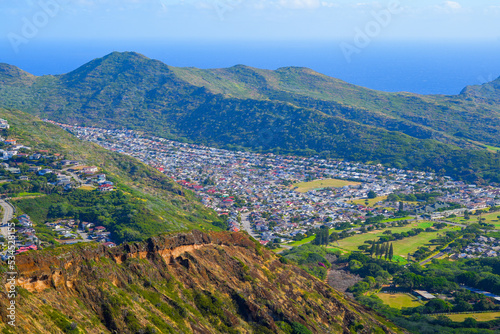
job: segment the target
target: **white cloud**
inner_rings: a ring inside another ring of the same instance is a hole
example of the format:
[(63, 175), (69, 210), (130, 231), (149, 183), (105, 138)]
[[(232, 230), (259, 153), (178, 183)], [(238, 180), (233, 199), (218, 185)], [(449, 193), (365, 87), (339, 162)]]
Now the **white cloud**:
[(331, 8), (337, 8), (341, 7), (341, 5), (337, 3), (323, 1), (322, 3), (321, 1), (321, 6)]
[(453, 10), (458, 10), (462, 9), (462, 5), (460, 3), (453, 1), (445, 1), (443, 4), (444, 7)]
[(455, 13), (460, 11), (463, 9), (462, 5), (455, 1), (445, 1), (439, 5), (434, 7), (438, 12), (442, 13), (446, 13), (450, 14), (451, 13)]
[(321, 6), (321, 4), (319, 0), (279, 0), (278, 5), (279, 3), (279, 6), (284, 8), (299, 9), (315, 9)]

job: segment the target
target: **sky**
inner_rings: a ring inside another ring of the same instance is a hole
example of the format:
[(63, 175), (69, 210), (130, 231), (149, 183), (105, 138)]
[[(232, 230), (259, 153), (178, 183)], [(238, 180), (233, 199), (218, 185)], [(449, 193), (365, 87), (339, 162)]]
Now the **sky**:
[[(454, 1), (408, 0), (204, 0), (0, 0), (0, 61), (18, 66), (36, 75), (65, 73), (92, 59), (103, 56), (112, 51), (136, 51), (174, 66), (225, 67), (240, 64), (272, 69), (293, 65), (310, 67), (326, 74), (378, 89), (389, 90), (406, 89), (423, 92), (455, 92), (466, 83), (478, 83), (477, 77), (496, 78), (500, 73), (500, 68), (494, 60), (500, 49), (500, 0), (458, 0)], [(438, 61), (426, 68), (423, 63), (411, 74), (389, 68), (396, 66), (406, 69), (422, 59), (429, 63), (434, 57)], [(403, 79), (409, 82), (421, 79), (421, 89), (397, 84)], [(435, 88), (427, 87), (424, 81), (443, 81)], [(458, 74), (468, 63), (471, 67), (467, 73)], [(447, 49), (447, 42), (462, 46)], [(422, 43), (427, 44), (426, 50), (417, 55), (421, 48)], [(364, 74), (370, 70), (370, 79)]]
[[(369, 0), (350, 1), (345, 0), (0, 0), (0, 9), (2, 16), (0, 23), (0, 36), (12, 41), (14, 35), (30, 38), (49, 39), (130, 39), (139, 38), (158, 39), (253, 40), (328, 39), (353, 39), (358, 28), (363, 31), (371, 27), (373, 34), (382, 39), (474, 39), (495, 40), (500, 38), (500, 2), (495, 0), (464, 0), (450, 1), (406, 0), (373, 1)], [(377, 29), (371, 22), (378, 22), (381, 29)], [(31, 24), (36, 27), (30, 31), (25, 27)]]

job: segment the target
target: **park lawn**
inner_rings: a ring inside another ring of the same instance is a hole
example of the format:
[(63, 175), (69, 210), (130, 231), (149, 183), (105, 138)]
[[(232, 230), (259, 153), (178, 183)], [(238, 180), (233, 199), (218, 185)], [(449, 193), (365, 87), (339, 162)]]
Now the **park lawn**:
[[(423, 222), (417, 223), (415, 222), (403, 227), (388, 227), (383, 229), (361, 234), (357, 234), (351, 237), (332, 243), (332, 245), (346, 250), (353, 251), (359, 251), (358, 246), (363, 245), (365, 241), (370, 240), (377, 240), (379, 237), (384, 235), (383, 232), (390, 229), (394, 233), (400, 233), (405, 232), (417, 227), (426, 228), (432, 226), (433, 222)], [(401, 241), (403, 242), (410, 239), (416, 237), (412, 237), (397, 241), (393, 241), (394, 244)], [(420, 234), (430, 234), (435, 232), (426, 233), (425, 231)], [(431, 239), (435, 239), (435, 236), (438, 232), (437, 231)], [(394, 248), (395, 254), (400, 255), (396, 252), (396, 248)], [(401, 256), (406, 258), (407, 253)]]
[(291, 186), (298, 192), (304, 193), (311, 190), (325, 188), (338, 188), (350, 185), (358, 185), (361, 183), (357, 182), (348, 181), (337, 179), (321, 179), (316, 181), (297, 183)]
[(375, 295), (382, 300), (385, 304), (393, 308), (400, 309), (404, 307), (412, 307), (410, 308), (421, 306), (423, 305), (415, 298), (407, 294), (401, 293), (385, 293), (382, 292)]
[(392, 261), (392, 262), (396, 262), (398, 264), (402, 265), (406, 265), (408, 263), (407, 259), (403, 257), (398, 255), (394, 255)]
[(500, 318), (500, 312), (487, 312), (485, 313), (472, 313), (456, 314), (446, 315), (446, 317), (450, 318), (452, 321), (457, 322), (462, 322), (467, 318), (474, 318), (476, 321), (481, 322), (489, 321), (494, 320)]
[(39, 196), (43, 196), (46, 194), (40, 193), (36, 193), (38, 192), (32, 193), (26, 192), (22, 192), (12, 197), (28, 197)]
[(368, 201), (368, 206), (370, 207), (374, 207), (376, 203), (385, 201), (387, 198), (387, 196), (381, 196), (371, 199), (359, 199), (351, 201), (352, 204), (365, 205), (366, 205), (365, 202)]
[[(486, 223), (490, 224), (494, 224), (497, 228), (500, 227), (500, 219), (497, 217), (500, 216), (500, 211), (496, 211), (498, 212), (493, 212), (480, 215), (482, 216), (480, 217), (486, 219)], [(468, 224), (477, 223), (478, 221), (479, 216), (474, 215), (470, 215), (470, 219), (466, 221), (463, 217), (447, 218), (446, 219), (446, 220), (457, 223), (464, 224)]]
[(408, 253), (414, 253), (419, 247), (423, 246), (427, 246), (433, 248), (430, 244), (430, 240), (436, 239), (438, 234), (441, 234), (446, 231), (455, 230), (460, 230), (460, 227), (447, 227), (441, 230), (433, 232), (423, 232), (416, 236), (415, 236), (392, 242), (394, 250), (394, 254), (399, 256), (406, 257)]

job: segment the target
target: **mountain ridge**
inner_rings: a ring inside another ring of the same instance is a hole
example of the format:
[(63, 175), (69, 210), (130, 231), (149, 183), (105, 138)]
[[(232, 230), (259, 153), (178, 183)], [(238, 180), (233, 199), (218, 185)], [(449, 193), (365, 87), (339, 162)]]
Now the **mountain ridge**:
[(379, 92), (350, 84), (318, 73), (306, 68), (290, 67), (273, 70), (263, 70), (240, 65), (225, 69), (176, 68), (133, 52), (121, 53), (116, 52), (92, 61), (67, 74), (37, 77), (32, 85), (23, 88), (0, 81), (0, 105), (18, 108), (40, 116), (63, 122), (97, 126), (125, 127), (144, 131), (171, 139), (184, 140), (220, 147), (255, 150), (265, 152), (304, 154), (322, 154), (330, 157), (355, 161), (380, 163), (399, 168), (443, 170), (451, 176), (474, 182), (484, 180), (500, 182), (499, 163), (490, 147), (500, 147), (500, 110), (494, 102), (500, 91), (494, 84), (491, 98), (460, 95), (453, 96)]

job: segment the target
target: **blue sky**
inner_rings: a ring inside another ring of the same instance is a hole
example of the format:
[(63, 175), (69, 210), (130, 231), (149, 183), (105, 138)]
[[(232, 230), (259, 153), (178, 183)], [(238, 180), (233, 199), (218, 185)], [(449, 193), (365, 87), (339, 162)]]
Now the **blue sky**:
[(95, 58), (101, 57), (113, 51), (135, 51), (173, 66), (191, 66), (205, 68), (226, 67), (241, 64), (262, 68), (273, 69), (284, 66), (305, 66), (328, 75), (371, 88), (392, 91), (404, 90), (423, 93), (458, 93), (465, 85), (481, 83), (496, 78), (500, 73), (500, 64), (497, 59), (500, 49), (500, 0), (378, 0), (136, 0), (0, 0), (0, 62), (12, 64), (36, 75), (66, 73)]
[(398, 10), (391, 14), (383, 29), (376, 31), (378, 39), (475, 39), (498, 40), (500, 36), (500, 2), (495, 0), (473, 0), (439, 1), (419, 0), (381, 1), (361, 0), (357, 1), (337, 0), (0, 0), (0, 9), (2, 16), (0, 23), (0, 33), (4, 40), (10, 38), (16, 34), (22, 37), (26, 24), (37, 22), (36, 39), (76, 39), (158, 39), (251, 40), (336, 39), (352, 39), (359, 29), (364, 30), (374, 19), (374, 14), (381, 13), (391, 6), (391, 2), (397, 4)]

